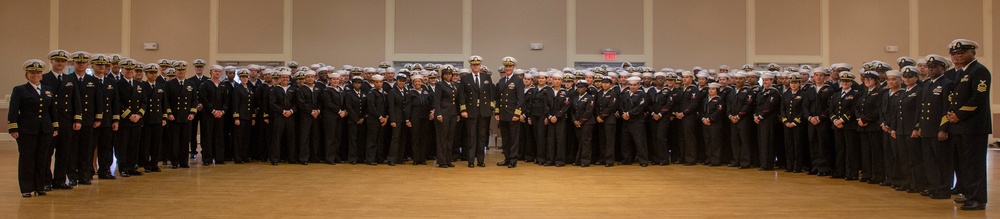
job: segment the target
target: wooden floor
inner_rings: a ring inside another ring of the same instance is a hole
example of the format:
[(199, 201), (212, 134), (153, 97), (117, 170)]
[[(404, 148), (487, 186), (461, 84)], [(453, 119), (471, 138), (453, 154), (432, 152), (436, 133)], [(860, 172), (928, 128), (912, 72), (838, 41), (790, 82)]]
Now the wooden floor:
[[(935, 200), (874, 185), (798, 174), (717, 167), (672, 165), (664, 167), (617, 166), (613, 167), (541, 167), (534, 165), (522, 165), (513, 169), (491, 165), (501, 156), (495, 148), (488, 152), (489, 167), (472, 169), (462, 166), (450, 169), (407, 165), (393, 167), (385, 166), (312, 164), (308, 166), (283, 164), (275, 167), (264, 163), (216, 165), (206, 167), (192, 163), (192, 169), (166, 169), (162, 172), (108, 181), (94, 181), (94, 185), (50, 192), (46, 197), (20, 198), (16, 177), (16, 146), (10, 142), (2, 142), (0, 148), (0, 218), (174, 218), (187, 217), (210, 218), (392, 217), (479, 218), (715, 218), (731, 217), (832, 218), (943, 218), (947, 217), (1000, 218), (1000, 205), (994, 204), (985, 211), (965, 212), (949, 200)], [(1000, 182), (997, 159), (990, 159), (990, 183)], [(995, 200), (1000, 189), (991, 185), (990, 196)], [(997, 156), (998, 151), (990, 151), (990, 158)]]

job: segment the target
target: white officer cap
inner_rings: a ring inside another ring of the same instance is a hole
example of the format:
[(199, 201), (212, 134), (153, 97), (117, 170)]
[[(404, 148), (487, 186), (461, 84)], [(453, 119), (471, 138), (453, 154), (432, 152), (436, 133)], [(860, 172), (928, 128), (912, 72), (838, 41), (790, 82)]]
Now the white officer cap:
[(27, 72), (30, 71), (35, 71), (42, 72), (45, 67), (44, 63), (40, 60), (36, 59), (31, 59), (27, 61), (22, 65), (22, 69)]
[(708, 74), (703, 72), (698, 72), (700, 73), (696, 74), (696, 77), (699, 78), (706, 78), (710, 76)]
[(901, 78), (902, 77), (902, 73), (900, 71), (896, 70), (890, 70), (886, 72), (886, 75), (889, 77), (897, 77)]
[(614, 72), (609, 72), (608, 71), (607, 76), (614, 77), (618, 77), (618, 74)]
[(515, 69), (513, 72), (513, 74), (517, 75), (518, 74), (524, 74), (525, 71), (522, 69)]
[(721, 84), (713, 82), (714, 83), (709, 83), (708, 86), (710, 88), (716, 89), (722, 86), (721, 85)]
[(965, 39), (956, 39), (949, 43), (948, 49), (949, 48), (949, 53), (954, 53), (962, 51), (969, 49), (976, 50), (979, 46), (980, 45), (976, 42), (971, 40)]
[(372, 80), (377, 81), (383, 81), (384, 77), (381, 75), (375, 74), (377, 75), (372, 75), (371, 78)]
[(730, 78), (730, 75), (727, 73), (721, 73), (717, 75), (717, 77), (721, 78), (725, 77), (723, 78)]
[(773, 73), (769, 72), (765, 73), (760, 76), (762, 79), (772, 79), (776, 76)]
[(223, 70), (223, 67), (220, 65), (211, 65), (209, 69), (212, 70), (221, 70), (219, 71)]
[(681, 74), (682, 77), (689, 76), (693, 77), (696, 75), (691, 71), (683, 71)]
[(666, 77), (666, 73), (662, 72), (655, 72), (654, 74), (653, 72), (653, 77), (655, 78), (660, 77), (664, 77), (664, 78)]
[(627, 80), (628, 83), (632, 84), (641, 82), (641, 78), (640, 77), (632, 76), (633, 77), (629, 77)]
[(738, 71), (733, 75), (737, 78), (745, 78), (747, 75), (745, 71), (739, 70), (741, 71)]
[(653, 76), (653, 74), (651, 73), (641, 73), (641, 77), (646, 78), (652, 78)]

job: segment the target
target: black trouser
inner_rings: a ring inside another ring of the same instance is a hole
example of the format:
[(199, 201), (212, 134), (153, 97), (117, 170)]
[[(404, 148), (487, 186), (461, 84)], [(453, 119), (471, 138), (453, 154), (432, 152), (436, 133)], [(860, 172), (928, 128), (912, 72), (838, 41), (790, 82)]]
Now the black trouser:
[(900, 168), (901, 167), (900, 163), (904, 160), (900, 158), (901, 151), (900, 153), (897, 142), (908, 136), (905, 136), (899, 132), (897, 139), (892, 139), (891, 134), (883, 132), (882, 136), (883, 142), (883, 158), (885, 166), (886, 176), (886, 181), (890, 183), (893, 186), (898, 186), (907, 185), (912, 182), (906, 179), (904, 173)]
[(511, 162), (516, 164), (517, 160), (517, 156), (520, 152), (520, 122), (514, 121), (499, 121), (498, 125), (500, 130), (500, 133), (502, 137), (502, 149), (504, 158), (507, 162)]
[[(198, 137), (199, 127), (204, 127), (201, 123), (201, 118), (204, 116), (212, 116), (211, 113), (204, 111), (199, 111), (193, 114), (195, 115), (193, 120), (189, 121), (191, 129), (190, 131), (190, 136), (182, 142), (183, 146), (189, 146), (189, 152), (192, 156), (198, 154)], [(201, 138), (204, 140), (204, 137)], [(187, 157), (184, 158), (187, 159)]]
[(535, 159), (536, 163), (543, 164), (550, 160), (551, 154), (547, 154), (548, 141), (548, 137), (545, 122), (546, 118), (541, 116), (532, 116), (531, 119), (532, 123), (530, 128), (534, 135), (535, 155)]
[(885, 169), (883, 161), (884, 157), (883, 156), (882, 140), (881, 130), (875, 131), (859, 131), (860, 136), (862, 172), (864, 173), (862, 176), (862, 180), (877, 182), (882, 182), (885, 178)]
[[(607, 164), (613, 164), (615, 161), (615, 150), (617, 131), (616, 124), (608, 124), (606, 120), (605, 122), (600, 125), (601, 129), (599, 132), (599, 137), (601, 140), (601, 146), (602, 156), (599, 160)], [(609, 117), (609, 119), (614, 119), (613, 117)]]
[(895, 154), (898, 156), (897, 170), (899, 178), (892, 181), (895, 186), (901, 186), (910, 190), (923, 191), (926, 187), (926, 181), (924, 177), (916, 177), (923, 176), (924, 170), (924, 166), (920, 159), (922, 159), (922, 150), (919, 138), (911, 138), (910, 133), (897, 133), (897, 137), (892, 140)]
[(468, 162), (472, 163), (472, 162), (476, 161), (479, 163), (484, 163), (485, 148), (488, 144), (490, 117), (481, 117), (479, 118), (471, 118), (467, 119), (467, 143), (465, 152), (467, 156)]
[[(61, 173), (62, 179), (61, 183), (65, 181), (65, 174), (68, 169), (69, 149), (71, 146), (75, 147), (73, 140), (76, 133), (72, 128), (73, 120), (67, 120), (65, 121), (60, 121), (60, 124), (67, 124), (55, 129), (58, 131), (58, 135), (52, 138), (48, 148), (45, 152), (44, 158), (45, 168), (42, 168), (45, 179), (42, 183), (44, 187), (50, 187), (53, 185), (53, 181), (57, 181), (54, 177), (53, 173)], [(55, 164), (53, 165), (53, 156), (55, 160)], [(48, 166), (53, 166), (50, 170)]]
[(335, 163), (340, 161), (339, 154), (341, 143), (341, 137), (343, 121), (336, 113), (335, 115), (322, 117), (322, 123), (324, 135), (323, 142), (325, 155), (323, 156), (326, 162), (331, 163)]
[(82, 124), (80, 128), (73, 137), (74, 137), (73, 144), (76, 144), (76, 148), (70, 148), (74, 155), (70, 156), (76, 156), (75, 161), (70, 167), (69, 173), (66, 173), (70, 181), (76, 181), (81, 179), (85, 176), (87, 172), (94, 172), (94, 146), (97, 141), (98, 140), (94, 138), (96, 134), (93, 124)]
[(731, 125), (730, 139), (731, 139), (730, 143), (732, 154), (732, 159), (730, 164), (737, 165), (744, 168), (749, 167), (751, 164), (750, 142), (751, 128), (748, 124), (752, 122), (746, 118), (742, 118), (736, 123)]
[(951, 143), (951, 139), (944, 141), (939, 141), (937, 137), (925, 137), (920, 140), (923, 153), (922, 159), (924, 163), (925, 171), (923, 175), (927, 180), (927, 188), (930, 193), (936, 195), (951, 195), (951, 190), (954, 180), (954, 155), (955, 149)]
[(269, 145), (268, 154), (269, 159), (272, 163), (279, 162), (281, 159), (282, 142), (284, 141), (286, 145), (295, 145), (295, 132), (294, 128), (295, 126), (294, 117), (285, 117), (279, 114), (273, 118), (271, 127), (272, 129), (270, 139), (271, 141)]
[(721, 161), (721, 150), (723, 146), (723, 136), (724, 129), (723, 124), (719, 121), (709, 123), (711, 124), (703, 127), (707, 131), (706, 140), (706, 148), (705, 150), (706, 154), (706, 158), (705, 163), (712, 165), (719, 165)]
[(668, 143), (666, 147), (669, 152), (669, 158), (672, 163), (680, 163), (683, 159), (683, 151), (684, 143), (682, 135), (683, 123), (682, 119), (676, 119), (670, 122), (668, 130), (673, 130), (666, 133), (667, 137)]
[(670, 129), (671, 123), (669, 115), (667, 115), (652, 123), (655, 125), (654, 139), (653, 143), (649, 145), (649, 149), (651, 161), (656, 162), (654, 163), (669, 164), (670, 162), (670, 157), (669, 144), (671, 143), (668, 134)]
[(256, 124), (252, 124), (248, 133), (249, 137), (248, 139), (246, 157), (245, 156), (246, 161), (257, 160), (262, 160), (262, 153), (264, 146), (268, 142), (266, 128), (265, 129), (266, 124), (261, 116), (260, 118), (254, 118), (253, 121), (256, 121)]
[(141, 129), (141, 135), (139, 149), (140, 152), (138, 164), (147, 170), (156, 169), (157, 163), (161, 158), (162, 154), (163, 132), (163, 127), (161, 123), (153, 124), (147, 124)]
[(595, 124), (582, 124), (577, 130), (576, 134), (579, 144), (577, 156), (575, 160), (581, 165), (587, 165), (591, 164), (593, 156), (592, 155), (592, 135)]
[(830, 134), (830, 125), (827, 119), (819, 118), (820, 123), (816, 124), (817, 125), (808, 124), (808, 131), (810, 158), (812, 166), (811, 172), (815, 172), (826, 173), (831, 171), (830, 155), (826, 152), (832, 147), (833, 140)]
[(452, 148), (454, 141), (454, 135), (456, 122), (456, 118), (453, 116), (442, 116), (442, 121), (437, 121), (435, 118), (435, 127), (437, 130), (437, 144), (436, 146), (437, 150), (436, 161), (437, 165), (442, 165), (451, 164), (452, 160)]
[(233, 142), (233, 136), (235, 131), (233, 114), (231, 112), (227, 112), (223, 114), (223, 118), (222, 141), (224, 148), (223, 150), (225, 153), (215, 156), (217, 157), (216, 161), (221, 162), (235, 158), (235, 150)]
[(784, 143), (786, 163), (785, 168), (788, 171), (799, 171), (804, 169), (806, 165), (805, 159), (799, 155), (803, 155), (802, 151), (805, 147), (804, 142), (807, 138), (808, 127), (801, 126), (805, 124), (801, 124), (791, 128), (785, 127), (784, 130), (784, 134), (785, 143)]
[(18, 182), (21, 193), (28, 193), (38, 191), (44, 191), (45, 184), (50, 181), (46, 175), (49, 169), (49, 158), (53, 138), (52, 133), (26, 134), (20, 133), (16, 141), (18, 145)]
[[(96, 144), (97, 154), (98, 173), (103, 174), (111, 174), (111, 168), (114, 158), (118, 158), (118, 171), (130, 170), (130, 167), (124, 166), (123, 165), (127, 157), (125, 153), (127, 150), (119, 146), (121, 135), (115, 136), (117, 133), (122, 131), (122, 127), (120, 126), (118, 131), (113, 131), (110, 126), (102, 127), (104, 126), (95, 128), (93, 133)], [(89, 162), (85, 161), (83, 156), (81, 159), (81, 164), (84, 170), (81, 174), (81, 179), (90, 179), (94, 175), (93, 166), (93, 156), (89, 156)]]
[(701, 135), (700, 127), (702, 126), (700, 118), (696, 113), (691, 115), (686, 115), (681, 121), (683, 127), (682, 128), (683, 141), (684, 145), (681, 150), (683, 154), (683, 162), (690, 164), (696, 163), (698, 160), (698, 142)]
[(136, 171), (137, 163), (139, 159), (139, 152), (138, 147), (141, 136), (140, 137), (142, 126), (119, 126), (115, 143), (115, 156), (118, 162), (118, 171), (123, 172)]
[(293, 150), (293, 153), (288, 157), (291, 162), (303, 163), (317, 161), (318, 161), (319, 156), (311, 158), (312, 152), (318, 151), (321, 139), (319, 133), (320, 133), (319, 126), (320, 121), (316, 118), (314, 118), (309, 114), (300, 114), (297, 131), (298, 142), (297, 146), (297, 150)]
[(836, 128), (834, 132), (836, 148), (836, 166), (834, 176), (842, 176), (846, 178), (857, 178), (860, 164), (860, 149), (858, 135), (858, 131), (847, 128)]
[(766, 169), (774, 168), (776, 156), (774, 151), (776, 139), (774, 140), (776, 127), (778, 122), (776, 117), (772, 115), (772, 116), (763, 117), (760, 121), (758, 128), (758, 147), (759, 167)]
[(430, 144), (430, 139), (434, 137), (429, 136), (430, 124), (430, 120), (422, 119), (416, 119), (410, 121), (412, 127), (410, 127), (412, 154), (412, 159), (415, 164), (421, 164), (426, 163), (427, 157), (427, 150)]
[(191, 138), (191, 123), (187, 122), (179, 123), (181, 122), (172, 122), (170, 125), (168, 133), (169, 133), (171, 142), (170, 147), (171, 148), (170, 159), (174, 167), (178, 166), (188, 166), (188, 143)]
[(954, 146), (956, 150), (958, 159), (956, 160), (958, 167), (957, 177), (962, 183), (958, 185), (960, 190), (967, 200), (977, 201), (984, 204), (988, 202), (987, 183), (987, 151), (988, 139), (986, 134), (952, 134)]
[(632, 122), (626, 121), (623, 128), (624, 132), (624, 136), (622, 136), (622, 140), (623, 148), (632, 147), (636, 149), (636, 153), (637, 161), (641, 164), (645, 164), (649, 163), (648, 156), (648, 147), (645, 136), (645, 126), (644, 122)]
[[(365, 137), (362, 134), (366, 128), (366, 124), (348, 123), (348, 161), (354, 163), (359, 162), (363, 155), (364, 150), (363, 150), (366, 145), (364, 141)], [(379, 122), (377, 121), (368, 121), (368, 123)]]
[(366, 155), (366, 163), (376, 163), (378, 162), (377, 158), (379, 146), (383, 144), (383, 128), (382, 124), (378, 120), (378, 118), (367, 118), (366, 121), (371, 121), (367, 123), (368, 130), (367, 128)]
[(217, 163), (224, 163), (225, 152), (224, 135), (223, 124), (225, 120), (222, 118), (216, 118), (210, 114), (205, 114), (200, 123), (201, 123), (202, 161), (204, 163), (212, 163), (213, 159)]
[(531, 161), (535, 160), (537, 148), (536, 143), (534, 130), (527, 122), (522, 120), (519, 124), (520, 135), (521, 137), (519, 142), (523, 149), (519, 150), (520, 154), (518, 155), (519, 159), (523, 159), (527, 161)]
[(404, 130), (406, 126), (405, 122), (396, 122), (396, 127), (391, 127), (391, 136), (390, 145), (388, 150), (387, 161), (392, 162), (399, 163), (403, 162), (405, 157), (404, 153), (406, 145), (405, 140), (405, 135)]
[[(71, 120), (67, 125), (59, 128), (59, 135), (57, 135), (52, 142), (52, 145), (55, 149), (55, 168), (53, 168), (51, 175), (46, 175), (53, 180), (45, 184), (45, 186), (58, 185), (66, 184), (66, 178), (68, 178), (70, 174), (76, 171), (76, 165), (78, 156), (77, 151), (82, 144), (77, 139), (76, 135), (83, 134), (73, 130), (73, 121)], [(89, 136), (91, 133), (87, 133)]]
[(556, 123), (549, 123), (546, 130), (547, 131), (548, 141), (546, 145), (546, 153), (548, 157), (546, 165), (556, 164), (557, 165), (565, 165), (566, 149), (566, 123), (564, 118), (559, 118)]
[(249, 156), (248, 150), (250, 142), (249, 141), (251, 137), (252, 124), (252, 120), (248, 119), (239, 119), (240, 123), (238, 126), (234, 122), (233, 130), (233, 158), (234, 162), (248, 162), (252, 159)]

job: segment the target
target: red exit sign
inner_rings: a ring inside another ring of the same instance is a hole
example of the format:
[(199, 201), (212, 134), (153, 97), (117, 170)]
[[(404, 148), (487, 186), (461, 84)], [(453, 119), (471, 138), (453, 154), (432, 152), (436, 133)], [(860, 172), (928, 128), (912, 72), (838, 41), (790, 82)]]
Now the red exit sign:
[(604, 60), (607, 61), (614, 61), (616, 60), (617, 52), (604, 52)]

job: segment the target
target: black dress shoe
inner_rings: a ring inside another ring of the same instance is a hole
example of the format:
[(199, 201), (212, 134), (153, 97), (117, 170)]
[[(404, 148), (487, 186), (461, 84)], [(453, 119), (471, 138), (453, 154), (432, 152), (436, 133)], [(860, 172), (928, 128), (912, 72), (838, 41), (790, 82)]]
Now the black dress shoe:
[(309, 164), (307, 163), (309, 162), (301, 162), (303, 163), (299, 163), (304, 166)]
[(931, 195), (929, 191), (927, 190), (925, 190), (918, 193), (922, 196), (929, 196)]
[(214, 164), (220, 165), (223, 165), (227, 163), (224, 161), (219, 161)]
[(468, 163), (467, 167), (470, 168), (474, 168), (475, 167), (474, 163), (470, 163), (472, 162)]
[(892, 183), (887, 181), (882, 181), (884, 182), (880, 182), (879, 185), (882, 186), (892, 186)]
[(73, 187), (66, 184), (58, 184), (51, 187), (54, 189), (61, 189), (66, 190), (73, 189)]
[(331, 165), (336, 165), (336, 162), (327, 161), (326, 164)]
[(389, 161), (391, 162), (387, 162), (387, 165), (391, 166), (395, 166), (397, 164), (395, 162)]
[(180, 165), (181, 168), (190, 168), (190, 166), (185, 164), (186, 165)]
[(509, 168), (516, 168), (516, 162), (508, 162), (510, 163), (506, 166)]
[(544, 166), (554, 166), (555, 164), (551, 162), (548, 162), (543, 165)]
[(731, 163), (726, 166), (728, 167), (737, 167), (738, 165), (734, 163)]
[(479, 167), (484, 167), (482, 168), (486, 167), (485, 163), (484, 163), (481, 162), (476, 165)]
[(130, 177), (130, 174), (126, 172), (122, 172), (118, 174), (120, 175), (118, 176), (123, 177)]
[(44, 191), (37, 191), (34, 193), (38, 196), (45, 196), (48, 194)]
[(595, 165), (602, 165), (606, 164), (602, 161), (598, 161), (593, 164)]
[(827, 172), (820, 172), (815, 175), (820, 176), (822, 177), (823, 176), (828, 176), (831, 174)]
[(640, 166), (643, 167), (648, 167), (649, 165), (649, 163), (640, 163)]
[(969, 200), (959, 209), (964, 210), (985, 210), (985, 203), (981, 203), (977, 201), (973, 200)]
[(30, 193), (22, 193), (22, 197), (24, 198), (28, 198), (32, 197), (32, 193), (28, 192)]
[(580, 166), (582, 167), (586, 168), (584, 167), (588, 167), (591, 165), (589, 164), (584, 164)]
[(112, 180), (116, 179), (116, 177), (112, 175), (108, 174), (100, 174), (102, 175), (98, 175), (98, 179), (107, 179)]
[(52, 191), (52, 186), (44, 186), (43, 189), (43, 191)]
[(605, 167), (612, 167), (615, 165), (611, 163), (607, 163), (606, 162)]
[(508, 163), (505, 159), (504, 161), (499, 162), (498, 161), (497, 166), (507, 166), (508, 164)]
[(73, 187), (77, 186), (77, 182), (74, 180), (70, 180), (68, 184), (66, 185)]
[(693, 163), (684, 163), (683, 166), (692, 166), (696, 164)]
[(142, 176), (143, 174), (143, 173), (136, 170), (130, 170), (129, 173), (130, 175), (135, 176)]
[(912, 193), (910, 194), (914, 193), (918, 193), (921, 192), (915, 189), (908, 189), (907, 188), (906, 193)]
[(368, 165), (373, 166), (377, 166), (378, 163), (374, 162), (369, 162)]
[(447, 167), (455, 167), (455, 165), (451, 163), (446, 164)]
[(273, 162), (272, 160), (271, 165), (273, 166), (277, 166), (278, 164), (278, 162)]
[(947, 199), (951, 198), (951, 195), (949, 194), (929, 194), (930, 198), (933, 199)]
[(963, 204), (967, 202), (968, 200), (966, 198), (962, 197), (960, 198), (958, 198), (954, 199), (954, 202), (958, 204)]
[(233, 163), (238, 164), (244, 164), (244, 162), (242, 161), (236, 161)]
[(858, 177), (845, 177), (844, 179), (848, 181), (855, 181), (859, 180)]
[(355, 161), (350, 161), (349, 164), (354, 165), (356, 165), (357, 162)]
[(562, 167), (566, 164), (557, 164), (554, 166), (558, 167)]
[(84, 185), (90, 185), (92, 184), (91, 179), (81, 179), (79, 182), (79, 184)]
[(445, 164), (441, 164), (437, 166), (440, 168), (447, 168), (449, 167)]
[(176, 169), (179, 167), (177, 165), (173, 165), (172, 164), (171, 169)]

